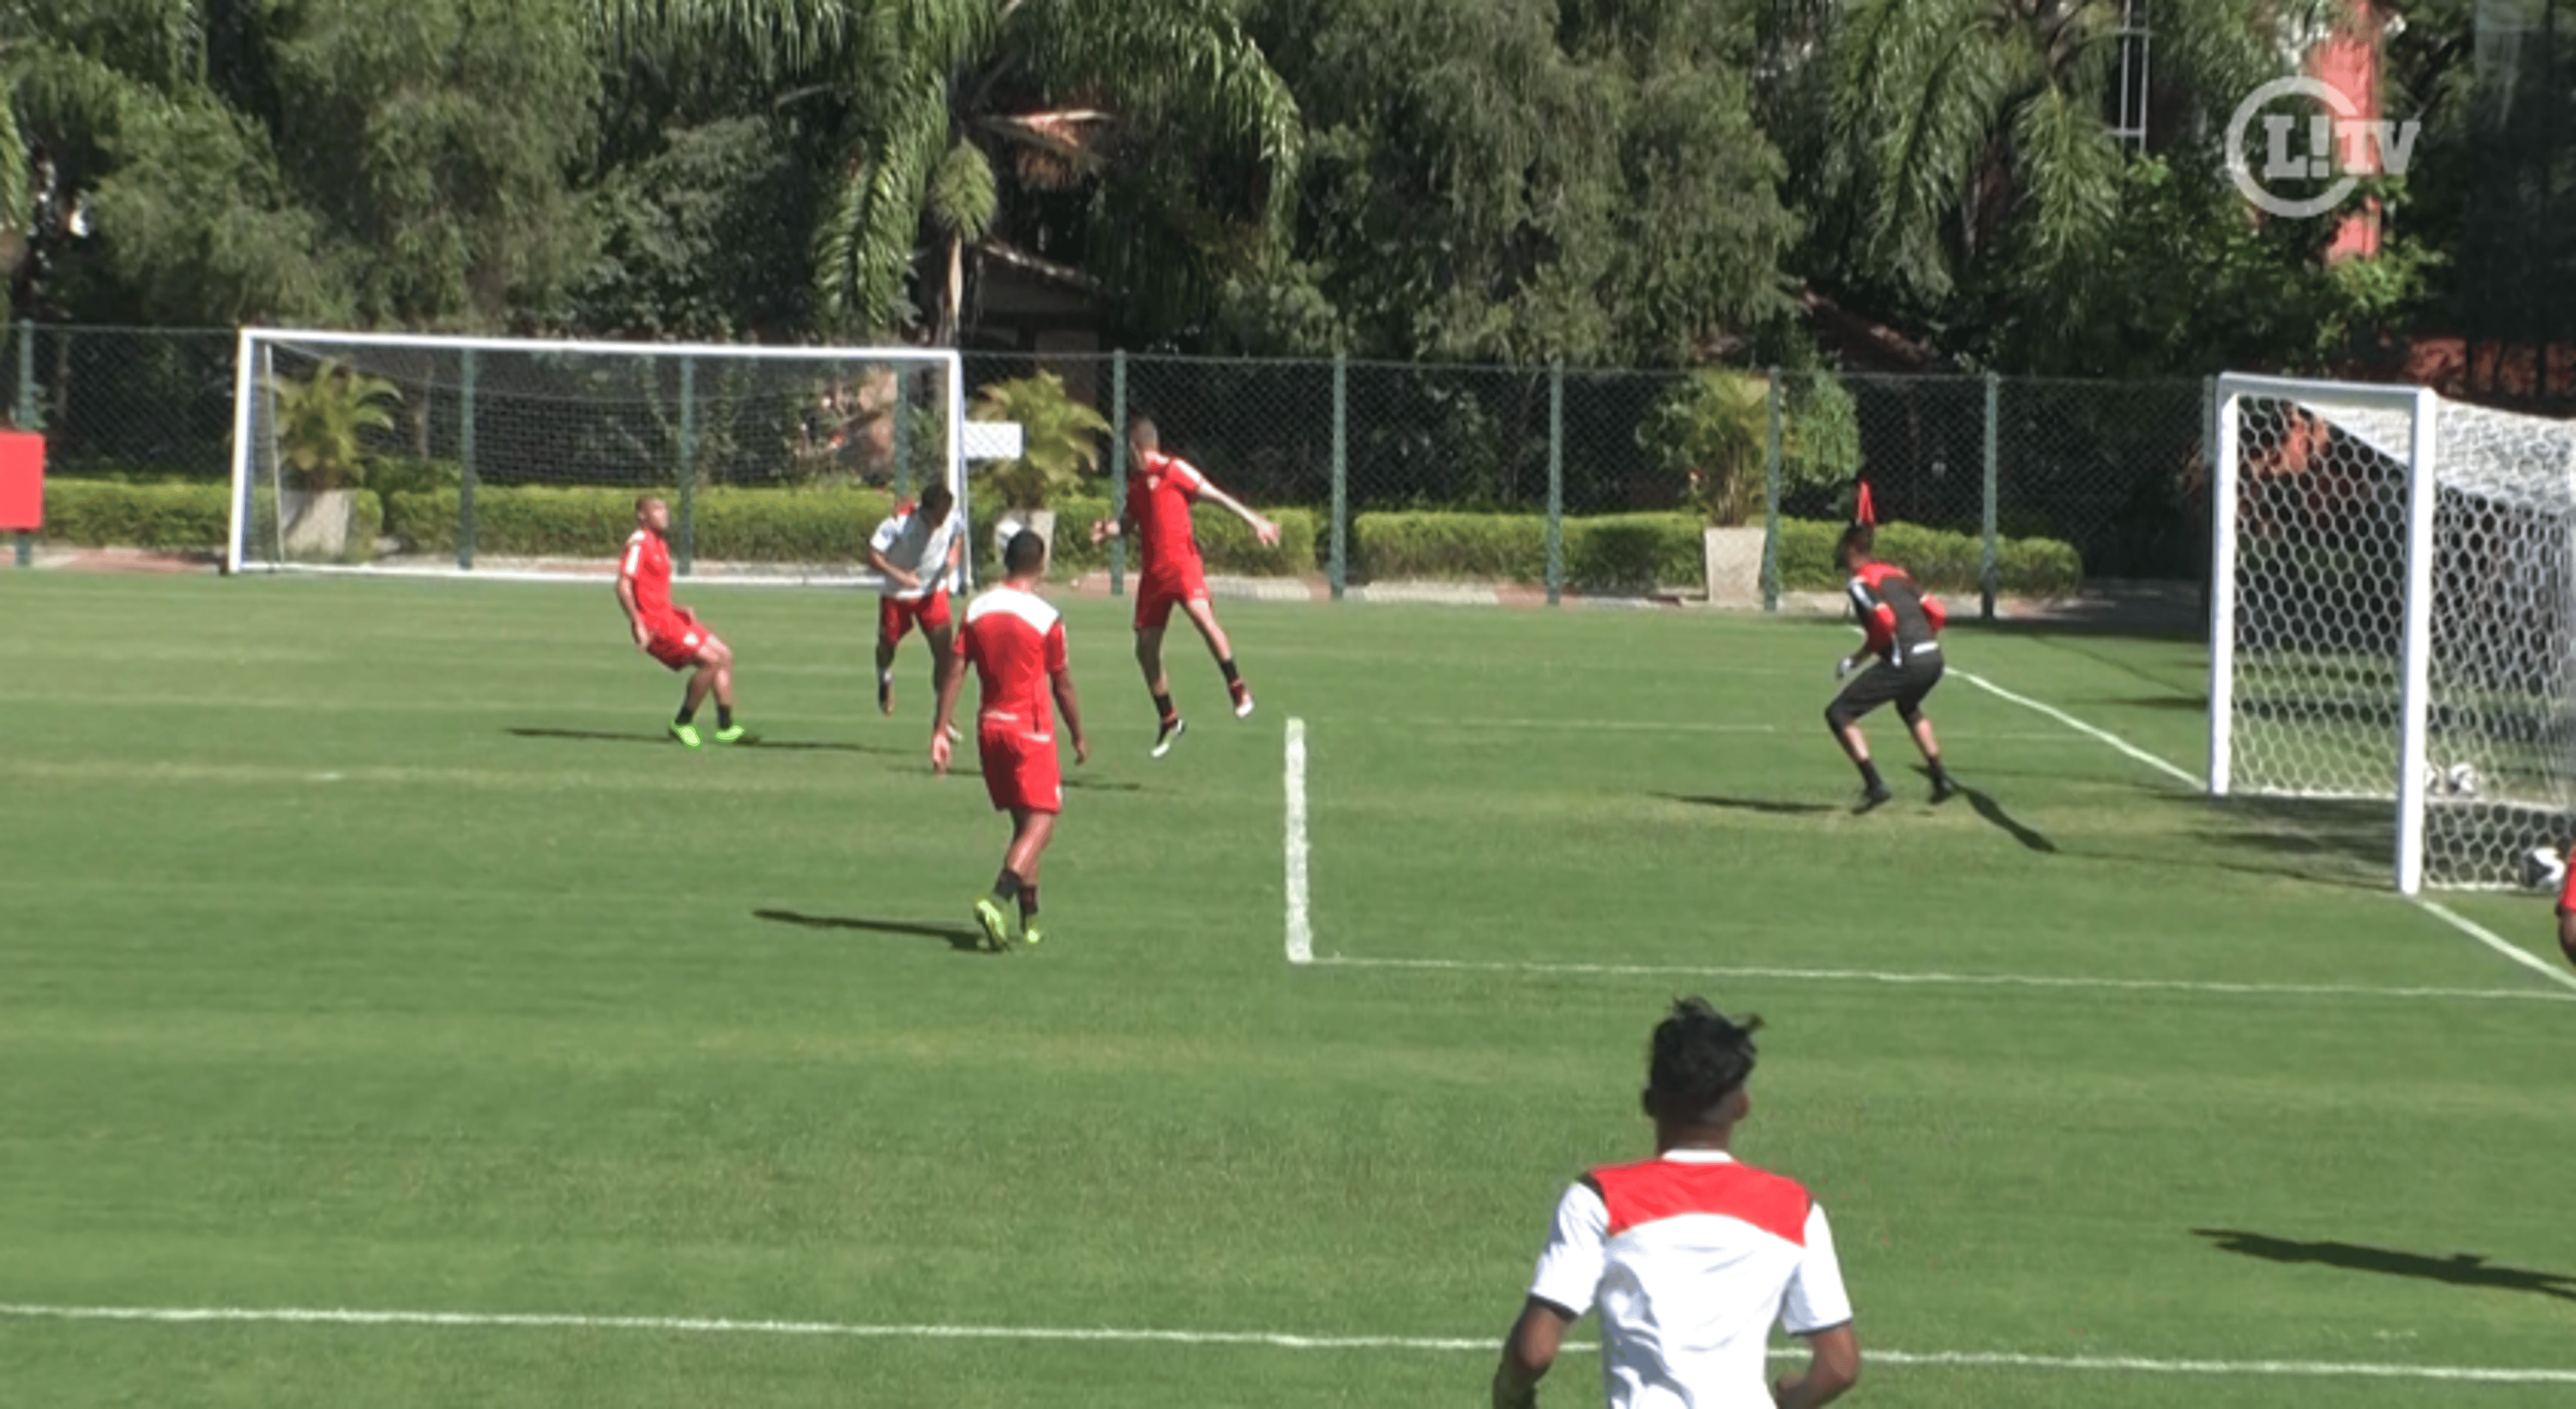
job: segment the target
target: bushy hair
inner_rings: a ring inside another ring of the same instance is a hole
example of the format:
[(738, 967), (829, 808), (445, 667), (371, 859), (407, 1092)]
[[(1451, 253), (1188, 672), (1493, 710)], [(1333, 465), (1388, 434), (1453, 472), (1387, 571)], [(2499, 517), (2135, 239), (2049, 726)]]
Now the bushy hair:
[(919, 509), (927, 516), (933, 518), (944, 518), (954, 506), (954, 493), (946, 483), (935, 481), (923, 490), (918, 502)]
[(1668, 1015), (1655, 1029), (1650, 1044), (1646, 1105), (1657, 1118), (1683, 1124), (1704, 1124), (1717, 1118), (1721, 1104), (1744, 1085), (1754, 1069), (1757, 1054), (1752, 1035), (1763, 1025), (1759, 1016), (1749, 1016), (1740, 1022), (1726, 1017), (1700, 996), (1677, 999)]
[(1006, 572), (1012, 576), (1020, 576), (1040, 570), (1045, 564), (1047, 553), (1047, 540), (1035, 531), (1023, 528), (1013, 535), (1005, 545), (1004, 562)]

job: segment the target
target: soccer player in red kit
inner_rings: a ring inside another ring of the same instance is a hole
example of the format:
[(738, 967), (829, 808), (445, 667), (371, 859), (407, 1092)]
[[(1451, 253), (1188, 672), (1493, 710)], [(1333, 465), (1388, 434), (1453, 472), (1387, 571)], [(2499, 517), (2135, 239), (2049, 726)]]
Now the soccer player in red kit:
[(956, 635), (955, 654), (940, 684), (930, 750), (934, 772), (945, 775), (952, 758), (950, 727), (967, 664), (975, 666), (980, 687), (977, 741), (984, 781), (995, 810), (1009, 812), (1014, 829), (993, 891), (974, 906), (989, 949), (1004, 952), (1015, 938), (1010, 910), (1016, 901), (1018, 940), (1031, 946), (1042, 942), (1038, 895), (1042, 859), (1062, 809), (1062, 785), (1048, 696), (1061, 711), (1079, 763), (1087, 761), (1087, 744), (1067, 658), (1066, 633), (1058, 611), (1034, 593), (1046, 569), (1046, 539), (1022, 529), (1004, 547), (1005, 582), (971, 601)]
[(1933, 727), (1920, 706), (1945, 673), (1938, 638), (1947, 616), (1938, 600), (1920, 591), (1903, 569), (1873, 559), (1874, 529), (1857, 523), (1844, 532), (1837, 551), (1850, 576), (1848, 591), (1867, 637), (1861, 648), (1836, 663), (1838, 679), (1870, 661), (1867, 669), (1839, 692), (1825, 712), (1828, 727), (1860, 773), (1865, 788), (1858, 808), (1866, 812), (1892, 797), (1874, 764), (1857, 721), (1877, 707), (1893, 702), (1928, 765), (1933, 782), (1931, 801), (1939, 804), (1957, 791), (1943, 765)]
[(733, 719), (732, 651), (690, 611), (671, 602), (670, 587), (673, 570), (667, 542), (669, 511), (664, 500), (648, 496), (637, 502), (637, 527), (623, 551), (616, 586), (617, 599), (628, 617), (635, 645), (672, 671), (690, 671), (682, 705), (668, 731), (685, 746), (695, 750), (703, 741), (693, 721), (697, 711), (712, 691), (719, 711), (714, 738), (727, 743), (740, 741), (747, 733)]
[[(2557, 935), (2564, 955), (2571, 964), (2576, 964), (2576, 859), (2571, 859), (2566, 866), (2566, 874), (2556, 906)], [(2569, 851), (2576, 854), (2576, 842), (2571, 842)]]
[(1159, 728), (1151, 756), (1163, 757), (1187, 727), (1173, 704), (1162, 658), (1162, 642), (1172, 609), (1179, 606), (1205, 641), (1225, 678), (1238, 719), (1253, 712), (1254, 699), (1238, 672), (1228, 638), (1214, 616), (1191, 518), (1191, 503), (1203, 498), (1243, 518), (1265, 547), (1278, 542), (1278, 526), (1218, 489), (1192, 464), (1159, 451), (1159, 431), (1151, 419), (1139, 416), (1129, 422), (1128, 444), (1135, 467), (1127, 499), (1126, 523), (1103, 520), (1092, 525), (1093, 542), (1131, 530), (1139, 545), (1140, 579), (1135, 616), (1136, 656), (1158, 712)]

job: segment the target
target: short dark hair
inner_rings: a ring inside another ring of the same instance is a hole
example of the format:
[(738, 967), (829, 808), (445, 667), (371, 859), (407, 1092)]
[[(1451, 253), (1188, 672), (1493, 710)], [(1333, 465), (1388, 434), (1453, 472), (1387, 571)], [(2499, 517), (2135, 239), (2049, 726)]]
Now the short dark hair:
[(1837, 556), (1856, 549), (1865, 556), (1874, 552), (1874, 528), (1869, 524), (1855, 523), (1845, 529), (1838, 543)]
[(1699, 996), (1676, 999), (1668, 1016), (1654, 1030), (1649, 1049), (1649, 1077), (1644, 1099), (1651, 1115), (1676, 1124), (1706, 1124), (1718, 1119), (1721, 1105), (1745, 1084), (1755, 1067), (1756, 1049), (1751, 1035), (1763, 1025), (1758, 1015), (1739, 1021), (1728, 1018)]
[(920, 509), (929, 516), (935, 518), (944, 517), (954, 506), (954, 493), (946, 483), (934, 481), (923, 491), (918, 502)]
[(1139, 413), (1130, 417), (1127, 428), (1127, 437), (1131, 444), (1138, 444), (1150, 448), (1159, 448), (1159, 432), (1155, 421), (1148, 415)]
[(1004, 549), (1004, 563), (1007, 574), (1019, 577), (1043, 568), (1047, 557), (1047, 539), (1033, 530), (1022, 528), (1009, 539)]

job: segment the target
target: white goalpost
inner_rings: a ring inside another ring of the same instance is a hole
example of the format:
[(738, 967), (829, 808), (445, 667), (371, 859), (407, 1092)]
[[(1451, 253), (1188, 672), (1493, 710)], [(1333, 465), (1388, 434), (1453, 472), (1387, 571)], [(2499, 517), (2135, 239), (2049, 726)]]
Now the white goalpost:
[(655, 493), (671, 502), (674, 561), (695, 581), (874, 584), (864, 559), (868, 538), (890, 500), (945, 482), (968, 514), (967, 459), (1017, 454), (1015, 427), (968, 423), (962, 361), (954, 350), (901, 347), (792, 347), (556, 341), (250, 328), (239, 334), (228, 570), (322, 571), (594, 580), (605, 572), (631, 529), (633, 499)]
[(2535, 852), (2567, 846), (2576, 818), (2576, 424), (2450, 402), (2426, 389), (2230, 375), (2216, 383), (2208, 790), (2213, 794), (2388, 803), (2395, 826), (2393, 869), (2397, 889), (2529, 886)]

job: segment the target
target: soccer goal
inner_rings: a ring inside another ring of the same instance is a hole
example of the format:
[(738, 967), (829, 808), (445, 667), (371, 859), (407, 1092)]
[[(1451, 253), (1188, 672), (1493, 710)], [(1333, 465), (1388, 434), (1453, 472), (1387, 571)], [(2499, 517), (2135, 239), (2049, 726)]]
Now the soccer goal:
[(2395, 808), (2397, 888), (2527, 885), (2524, 862), (2535, 848), (2565, 846), (2576, 814), (2576, 424), (2464, 405), (2422, 389), (2229, 375), (2216, 383), (2209, 792), (2387, 802)]
[(634, 499), (655, 493), (670, 502), (675, 566), (700, 580), (870, 583), (864, 548), (890, 500), (945, 481), (968, 510), (965, 462), (989, 427), (967, 423), (961, 363), (955, 351), (885, 347), (824, 348), (603, 343), (247, 329), (239, 336), (229, 568), (240, 570), (361, 571), (553, 578), (598, 577), (632, 529)]

